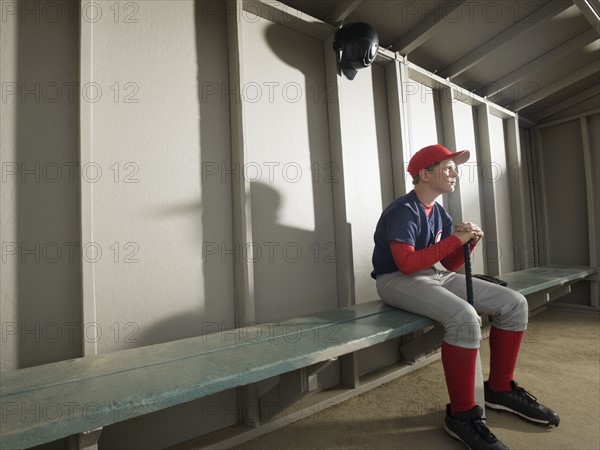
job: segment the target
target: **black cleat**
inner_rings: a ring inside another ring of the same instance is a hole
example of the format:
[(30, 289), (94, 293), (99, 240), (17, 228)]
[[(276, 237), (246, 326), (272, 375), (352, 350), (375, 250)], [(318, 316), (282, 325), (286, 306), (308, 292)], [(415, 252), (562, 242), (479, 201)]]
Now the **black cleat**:
[(483, 411), (481, 407), (477, 405), (467, 412), (457, 413), (453, 417), (450, 412), (450, 405), (446, 405), (445, 428), (450, 436), (462, 442), (468, 448), (472, 450), (509, 450), (486, 426), (482, 417)]
[(516, 382), (512, 380), (513, 390), (510, 392), (503, 392), (499, 393), (491, 391), (487, 382), (484, 383), (485, 397), (486, 405), (492, 409), (508, 411), (518, 415), (529, 421), (542, 424), (558, 426), (560, 422), (560, 418), (558, 414), (552, 410), (537, 402), (537, 398), (519, 386)]

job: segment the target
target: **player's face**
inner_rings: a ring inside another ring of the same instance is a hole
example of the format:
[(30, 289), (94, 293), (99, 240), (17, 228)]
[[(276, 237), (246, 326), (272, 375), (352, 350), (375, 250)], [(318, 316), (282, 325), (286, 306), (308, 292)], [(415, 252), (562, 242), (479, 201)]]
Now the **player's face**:
[(458, 180), (458, 175), (455, 162), (451, 160), (442, 161), (436, 169), (435, 183), (436, 187), (440, 192), (445, 193), (453, 192), (456, 184)]

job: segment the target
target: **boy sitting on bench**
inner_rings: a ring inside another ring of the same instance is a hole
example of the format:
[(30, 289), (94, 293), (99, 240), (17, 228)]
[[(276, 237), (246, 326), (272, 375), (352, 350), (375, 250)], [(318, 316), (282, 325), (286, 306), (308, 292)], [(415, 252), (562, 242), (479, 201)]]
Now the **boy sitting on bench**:
[[(465, 277), (454, 272), (464, 264), (463, 244), (469, 243), (472, 251), (482, 237), (484, 232), (476, 225), (470, 222), (459, 224), (453, 231), (452, 218), (436, 200), (440, 195), (453, 192), (458, 179), (456, 166), (467, 161), (470, 155), (468, 150), (453, 153), (441, 145), (431, 145), (418, 151), (410, 160), (408, 170), (413, 179), (414, 190), (397, 199), (384, 210), (376, 227), (372, 277), (376, 279), (377, 290), (383, 301), (392, 306), (434, 319), (443, 326), (442, 360), (450, 401), (446, 408), (445, 426), (448, 433), (472, 449), (506, 449), (507, 447), (493, 435), (482, 421), (482, 408), (475, 404), (475, 372), (477, 353), (482, 338), (479, 313), (488, 314), (492, 321), (490, 336), (490, 377), (484, 385), (486, 405), (490, 408), (509, 411), (536, 423), (558, 426), (560, 419), (555, 412), (539, 403), (512, 379), (521, 342), (528, 319), (528, 307), (526, 299), (518, 292), (502, 286), (473, 278), (474, 305), (467, 304)], [(438, 270), (432, 266), (439, 262), (449, 271)]]

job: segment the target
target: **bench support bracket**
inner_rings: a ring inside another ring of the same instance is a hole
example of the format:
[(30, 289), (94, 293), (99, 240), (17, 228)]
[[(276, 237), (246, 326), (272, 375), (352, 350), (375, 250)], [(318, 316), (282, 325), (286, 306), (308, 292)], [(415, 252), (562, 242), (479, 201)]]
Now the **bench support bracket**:
[(102, 428), (98, 428), (88, 432), (80, 433), (76, 435), (69, 436), (68, 441), (68, 446), (69, 450), (98, 450), (98, 442), (100, 435), (102, 431)]
[(358, 388), (359, 384), (359, 377), (358, 356), (354, 353), (350, 353), (340, 357), (341, 365), (341, 384), (348, 387), (353, 389)]
[(425, 356), (440, 347), (443, 335), (443, 329), (441, 325), (436, 323), (430, 330), (424, 333), (420, 331), (418, 331), (414, 334), (413, 339), (399, 347), (399, 350), (402, 357), (407, 363), (412, 364), (416, 363), (419, 359)]

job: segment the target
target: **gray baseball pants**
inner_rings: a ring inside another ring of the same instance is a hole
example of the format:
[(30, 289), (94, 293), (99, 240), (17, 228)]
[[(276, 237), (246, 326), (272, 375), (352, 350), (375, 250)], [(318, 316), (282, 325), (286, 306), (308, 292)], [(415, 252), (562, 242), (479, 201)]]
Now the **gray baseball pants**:
[(376, 285), (381, 299), (388, 305), (431, 318), (441, 324), (444, 330), (443, 340), (452, 345), (465, 348), (478, 348), (482, 337), (480, 314), (488, 314), (494, 326), (500, 329), (510, 331), (522, 331), (527, 328), (528, 316), (528, 306), (525, 297), (512, 289), (474, 278), (473, 283), (474, 305), (470, 305), (467, 301), (465, 275), (439, 270), (434, 267), (409, 275), (396, 272), (377, 276)]

